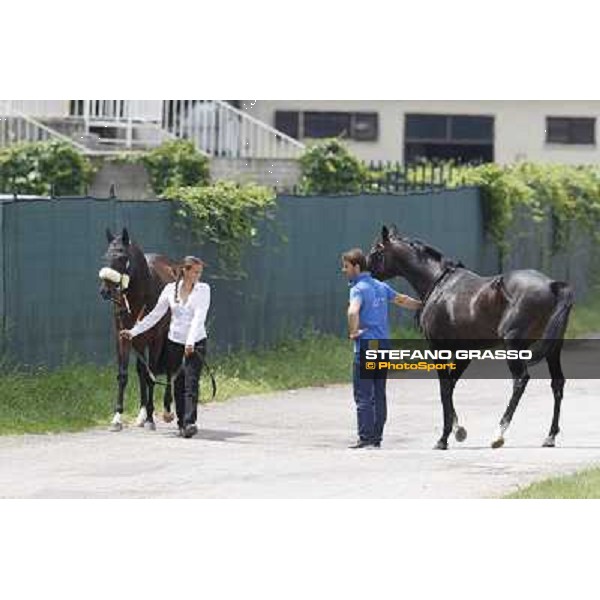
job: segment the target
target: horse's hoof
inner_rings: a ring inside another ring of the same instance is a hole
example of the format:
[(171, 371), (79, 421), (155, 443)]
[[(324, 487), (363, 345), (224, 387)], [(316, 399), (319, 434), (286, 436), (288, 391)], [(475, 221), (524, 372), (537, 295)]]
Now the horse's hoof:
[(122, 423), (112, 423), (109, 428), (109, 431), (114, 432), (118, 432), (122, 431), (123, 427)]
[(143, 425), (144, 429), (150, 431), (155, 431), (156, 429), (156, 424), (152, 421), (146, 421)]
[(456, 442), (463, 442), (466, 440), (467, 436), (467, 431), (464, 427), (460, 426), (456, 429), (454, 436), (455, 435)]
[(555, 438), (551, 436), (548, 436), (544, 441), (542, 445), (542, 447), (548, 447), (546, 448), (555, 447)]
[(448, 448), (448, 444), (447, 442), (440, 439), (435, 445), (433, 449), (440, 450), (447, 450)]
[(136, 426), (140, 427), (144, 427), (148, 417), (147, 412), (145, 407), (142, 407), (139, 412), (135, 422)]
[(171, 423), (174, 419), (174, 414), (171, 412), (164, 411), (162, 416), (163, 420), (163, 422), (167, 423)]
[(497, 449), (503, 446), (505, 441), (503, 437), (500, 437), (496, 439), (491, 443), (491, 447), (494, 449)]

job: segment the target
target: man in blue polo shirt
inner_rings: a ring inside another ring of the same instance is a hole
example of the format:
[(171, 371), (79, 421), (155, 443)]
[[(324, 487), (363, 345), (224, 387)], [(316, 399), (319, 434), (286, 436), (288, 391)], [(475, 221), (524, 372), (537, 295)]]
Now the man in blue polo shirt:
[(421, 302), (403, 294), (397, 292), (386, 283), (374, 279), (367, 270), (366, 259), (361, 249), (355, 248), (342, 254), (342, 270), (350, 284), (350, 295), (348, 311), (349, 338), (354, 340), (353, 382), (354, 396), (357, 411), (358, 439), (350, 448), (380, 447), (387, 413), (386, 391), (387, 371), (375, 372), (372, 378), (360, 378), (360, 340), (368, 339), (379, 340), (389, 340), (388, 307), (389, 302), (405, 308), (416, 309), (421, 308)]

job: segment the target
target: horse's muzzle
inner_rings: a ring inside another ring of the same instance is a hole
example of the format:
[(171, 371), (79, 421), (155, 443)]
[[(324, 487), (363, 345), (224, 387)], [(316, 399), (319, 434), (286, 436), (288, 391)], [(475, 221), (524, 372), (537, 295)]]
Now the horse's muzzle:
[(100, 288), (100, 293), (101, 297), (105, 300), (111, 300), (112, 295), (110, 290), (109, 290), (107, 286), (103, 285)]

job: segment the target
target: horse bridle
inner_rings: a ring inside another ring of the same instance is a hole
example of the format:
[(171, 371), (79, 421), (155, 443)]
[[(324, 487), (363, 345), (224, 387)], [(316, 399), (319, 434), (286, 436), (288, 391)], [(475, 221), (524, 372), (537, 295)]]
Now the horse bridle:
[(110, 267), (103, 267), (99, 273), (99, 278), (105, 282), (109, 282), (114, 284), (114, 288), (117, 292), (117, 297), (113, 292), (113, 288), (109, 286), (108, 293), (108, 300), (110, 301), (118, 307), (125, 307), (125, 311), (127, 314), (131, 314), (131, 310), (127, 296), (127, 291), (129, 287), (130, 280), (130, 276), (127, 272), (122, 273)]

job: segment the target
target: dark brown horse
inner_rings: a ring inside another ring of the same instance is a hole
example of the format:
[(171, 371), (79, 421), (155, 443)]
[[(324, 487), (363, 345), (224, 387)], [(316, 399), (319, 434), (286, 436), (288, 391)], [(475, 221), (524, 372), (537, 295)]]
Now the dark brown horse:
[[(101, 283), (100, 292), (103, 298), (114, 302), (114, 319), (118, 372), (118, 390), (114, 415), (111, 425), (112, 431), (121, 431), (124, 393), (127, 384), (129, 359), (132, 344), (137, 354), (136, 366), (140, 388), (140, 410), (135, 424), (151, 430), (155, 430), (153, 397), (154, 391), (153, 375), (166, 373), (166, 343), (170, 320), (170, 312), (165, 315), (157, 325), (131, 342), (119, 338), (119, 330), (130, 328), (154, 307), (162, 290), (166, 284), (175, 280), (177, 265), (167, 257), (156, 254), (144, 254), (136, 244), (131, 242), (128, 231), (124, 228), (121, 235), (115, 237), (107, 228), (106, 233), (109, 245), (105, 257), (105, 266), (100, 272)], [(163, 400), (166, 421), (173, 419), (170, 411), (172, 400), (170, 378), (168, 378)]]
[[(374, 244), (368, 257), (368, 268), (377, 279), (387, 279), (397, 276), (405, 278), (415, 290), (424, 304), (419, 316), (419, 324), (432, 349), (451, 349), (464, 346), (467, 340), (470, 348), (484, 348), (501, 341), (507, 350), (532, 349), (533, 357), (529, 364), (534, 364), (545, 358), (549, 368), (554, 399), (554, 408), (551, 426), (543, 445), (552, 448), (559, 430), (560, 409), (565, 381), (561, 368), (560, 357), (564, 335), (573, 301), (573, 292), (567, 283), (555, 281), (535, 270), (516, 270), (492, 277), (483, 277), (467, 269), (460, 263), (447, 259), (440, 251), (425, 243), (403, 237), (383, 226), (380, 240)], [(447, 449), (448, 437), (454, 428), (457, 441), (466, 439), (466, 430), (459, 425), (453, 402), (454, 387), (469, 364), (469, 360), (454, 361), (458, 365), (454, 371), (438, 370), (443, 414), (443, 433), (435, 447), (439, 449)], [(507, 360), (513, 380), (513, 392), (505, 412), (500, 420), (498, 432), (491, 446), (497, 448), (504, 444), (504, 437), (529, 379), (526, 360)]]

